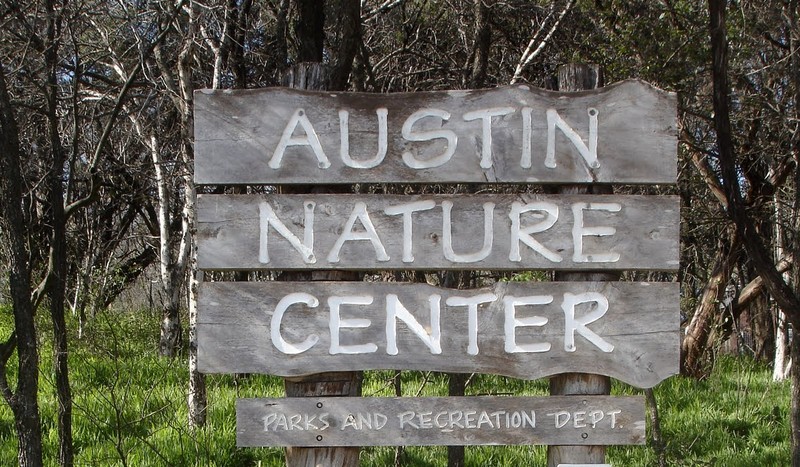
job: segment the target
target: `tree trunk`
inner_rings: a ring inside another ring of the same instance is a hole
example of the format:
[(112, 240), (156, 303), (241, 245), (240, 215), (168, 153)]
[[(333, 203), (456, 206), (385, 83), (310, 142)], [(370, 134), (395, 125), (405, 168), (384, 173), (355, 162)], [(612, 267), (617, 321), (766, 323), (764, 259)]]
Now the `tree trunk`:
[[(610, 395), (611, 382), (609, 377), (597, 375), (572, 373), (557, 376), (550, 379), (550, 395)], [(556, 467), (562, 464), (605, 464), (605, 446), (566, 446), (548, 446), (547, 455), (547, 467)]]
[(57, 175), (51, 175), (51, 197), (52, 221), (51, 254), (52, 272), (53, 276), (48, 288), (49, 304), (53, 330), (54, 369), (57, 405), (57, 424), (59, 436), (59, 452), (58, 457), (61, 466), (73, 466), (72, 416), (72, 402), (68, 368), (68, 338), (65, 317), (66, 283), (67, 268), (66, 247), (66, 225), (63, 206), (63, 195), (59, 167), (63, 167), (63, 158), (61, 164), (56, 160), (52, 170)]
[[(789, 371), (786, 360), (786, 351), (789, 345), (788, 332), (788, 324), (784, 314), (781, 310), (776, 310), (775, 317), (775, 353), (773, 361), (773, 381), (784, 381), (788, 375)], [(789, 361), (791, 362), (791, 356)]]
[[(33, 397), (19, 397), (16, 404), (12, 409), (14, 415), (18, 441), (18, 460), (20, 467), (35, 467), (42, 466), (42, 450), (41, 427), (39, 418), (38, 403), (31, 406), (26, 405), (37, 398)], [(29, 391), (29, 386), (26, 384), (25, 392)]]
[(662, 434), (659, 411), (657, 406), (657, 402), (653, 388), (647, 388), (645, 392), (647, 403), (650, 409), (651, 428), (652, 438), (652, 444), (658, 458), (658, 463), (659, 467), (667, 467), (665, 446)]
[(353, 66), (354, 58), (359, 50), (361, 43), (361, 0), (339, 0), (339, 17), (337, 23), (341, 33), (341, 38), (338, 50), (336, 62), (331, 71), (330, 81), (331, 89), (336, 90), (345, 90), (348, 84), (351, 71)]
[(753, 342), (753, 349), (754, 357), (759, 361), (768, 363), (774, 361), (775, 339), (774, 313), (768, 296), (762, 295), (759, 299), (755, 301), (754, 306), (750, 308), (751, 327), (751, 331)]
[[(355, 51), (352, 46), (357, 37), (343, 37), (336, 64), (333, 70), (320, 63), (323, 58), (325, 11), (323, 2), (304, 0), (294, 0), (297, 16), (294, 26), (297, 45), (297, 61), (302, 62), (290, 68), (283, 77), (283, 85), (292, 88), (311, 90), (344, 90)], [(341, 372), (320, 374), (285, 380), (286, 396), (361, 396), (362, 372)], [(302, 448), (291, 447), (286, 449), (286, 465), (292, 467), (317, 466), (358, 466), (360, 447)], [(344, 0), (346, 20), (345, 34), (357, 34), (360, 29), (359, 1)], [(315, 271), (310, 274), (312, 280), (359, 280), (359, 273), (344, 271)], [(283, 187), (295, 193), (351, 192), (350, 186)], [(285, 273), (281, 276), (281, 280), (307, 280), (309, 274), (302, 272)], [(338, 82), (333, 83), (332, 77)]]
[[(178, 354), (182, 341), (182, 326), (180, 320), (181, 287), (183, 283), (188, 259), (189, 239), (187, 230), (189, 213), (193, 208), (193, 204), (185, 196), (182, 211), (184, 219), (182, 223), (181, 239), (178, 253), (173, 252), (174, 247), (171, 216), (172, 206), (176, 199), (171, 193), (169, 179), (171, 174), (165, 171), (166, 164), (162, 154), (163, 149), (155, 130), (146, 131), (138, 116), (131, 113), (130, 118), (136, 132), (150, 152), (154, 172), (158, 198), (157, 218), (158, 222), (158, 242), (159, 276), (164, 299), (162, 306), (158, 352), (161, 357), (173, 357)], [(185, 187), (186, 182), (184, 179), (184, 191), (190, 188)], [(189, 189), (194, 192), (193, 186)]]
[(160, 256), (160, 275), (165, 301), (162, 306), (162, 315), (159, 344), (159, 355), (166, 357), (174, 357), (177, 353), (180, 345), (181, 327), (179, 311), (179, 301), (180, 297), (179, 286), (174, 282), (178, 275), (174, 273), (178, 266), (172, 251), (171, 225), (170, 212), (171, 200), (167, 177), (163, 169), (164, 164), (157, 138), (153, 133), (150, 137), (150, 149), (156, 176), (156, 182), (158, 190), (158, 211)]
[(196, 329), (197, 315), (197, 284), (203, 280), (203, 273), (196, 268), (196, 253), (192, 252), (192, 263), (189, 274), (189, 344), (188, 348), (189, 382), (187, 401), (188, 413), (188, 423), (190, 428), (202, 427), (206, 425), (207, 403), (207, 395), (205, 375), (198, 371), (197, 354), (198, 345)]
[(293, 9), (298, 12), (292, 28), (297, 48), (295, 55), (295, 60), (297, 63), (308, 62), (321, 63), (323, 60), (323, 54), (325, 34), (325, 2), (320, 2), (316, 0), (291, 0), (294, 4)]
[[(472, 271), (445, 271), (441, 283), (442, 286), (447, 288), (462, 289), (468, 289), (471, 284), (471, 279)], [(468, 380), (468, 375), (463, 373), (446, 373), (448, 380), (448, 396), (453, 397), (461, 397), (465, 395), (466, 384)], [(465, 446), (447, 446), (448, 461), (447, 462), (448, 467), (463, 467), (465, 464)]]
[[(393, 381), (394, 385), (394, 397), (403, 397), (402, 389), (402, 385), (401, 370), (394, 370), (394, 377)], [(404, 446), (396, 446), (395, 448), (394, 467), (400, 467), (405, 464), (404, 459), (404, 455), (405, 451)]]
[(47, 64), (47, 109), (48, 133), (50, 142), (51, 164), (48, 175), (48, 199), (50, 206), (50, 246), (47, 287), (53, 331), (54, 368), (57, 404), (57, 426), (59, 438), (58, 460), (61, 466), (73, 466), (72, 415), (72, 403), (68, 369), (68, 343), (65, 314), (67, 263), (67, 234), (63, 179), (63, 170), (66, 160), (59, 133), (58, 98), (58, 89), (57, 76), (59, 64), (57, 31), (60, 27), (60, 19), (51, 0), (46, 3), (47, 13), (47, 41), (49, 45), (45, 53), (45, 60)]
[[(27, 249), (25, 219), (22, 209), (24, 200), (21, 170), (21, 162), (18, 131), (5, 81), (4, 66), (0, 66), (0, 174), (0, 221), (9, 258), (9, 283), (14, 321), (14, 335), (0, 346), (0, 391), (12, 410), (18, 442), (18, 461), (21, 466), (42, 466), (42, 443), (38, 396), (39, 359), (34, 318), (34, 308), (31, 299), (32, 288)], [(16, 343), (18, 363), (16, 391), (12, 392), (7, 379), (7, 364)]]
[(177, 356), (179, 350), (181, 346), (182, 334), (182, 330), (179, 313), (179, 305), (176, 303), (171, 305), (166, 304), (162, 312), (162, 319), (160, 328), (159, 355), (163, 357), (167, 357), (171, 358)]
[(163, 161), (156, 134), (150, 134), (150, 150), (155, 170), (159, 195), (159, 222), (161, 246), (161, 280), (167, 299), (162, 317), (159, 350), (160, 355), (170, 357), (177, 355), (182, 343), (182, 330), (179, 311), (182, 288), (186, 281), (187, 266), (191, 252), (192, 235), (190, 222), (192, 218), (194, 187), (190, 171), (192, 156), (191, 147), (192, 129), (193, 70), (195, 55), (195, 46), (198, 39), (197, 7), (194, 2), (185, 10), (188, 14), (185, 33), (177, 59), (177, 76), (173, 79), (172, 69), (165, 64), (159, 46), (154, 47), (154, 54), (161, 73), (165, 76), (164, 81), (171, 92), (170, 96), (180, 119), (180, 139), (181, 143), (179, 158), (182, 163), (182, 178), (183, 202), (180, 236), (176, 254), (171, 250), (174, 246), (170, 238), (170, 227), (169, 216), (171, 201), (169, 189), (163, 168)]
[(754, 269), (763, 279), (767, 289), (793, 325), (800, 325), (800, 298), (790, 285), (786, 283), (762, 240), (756, 224), (747, 211), (743, 199), (739, 168), (736, 162), (736, 153), (733, 137), (733, 129), (730, 119), (730, 90), (728, 80), (728, 50), (726, 20), (726, 2), (722, 0), (709, 0), (710, 32), (711, 37), (714, 123), (720, 170), (728, 206), (728, 214), (734, 223)]
[[(307, 397), (328, 396), (361, 397), (362, 377), (362, 372), (337, 372), (310, 375), (306, 377), (294, 378), (285, 380), (286, 397)], [(356, 447), (339, 447), (323, 448), (289, 447), (286, 451), (286, 465), (290, 467), (341, 466), (358, 466), (360, 449)]]
[[(610, 378), (605, 376), (586, 374), (566, 374), (550, 378), (550, 395), (610, 395)], [(569, 64), (559, 67), (558, 74), (558, 86), (560, 91), (576, 91), (602, 87), (602, 71), (597, 65), (590, 65)], [(553, 467), (566, 463), (588, 464), (605, 462), (605, 446), (548, 446), (547, 457), (547, 465)], [(620, 273), (597, 273), (564, 272), (555, 274), (556, 281), (615, 281), (620, 279)], [(558, 194), (605, 194), (613, 192), (610, 186), (596, 185), (577, 185), (558, 187)]]
[[(195, 39), (197, 26), (198, 6), (193, 2), (189, 9), (189, 24), (178, 64), (179, 68), (181, 100), (175, 102), (181, 118), (181, 161), (184, 168), (182, 177), (183, 185), (182, 235), (178, 260), (185, 273), (183, 277), (187, 286), (188, 312), (188, 364), (189, 378), (187, 397), (188, 427), (193, 428), (206, 426), (208, 401), (205, 375), (198, 371), (198, 338), (196, 329), (198, 316), (197, 301), (198, 285), (204, 278), (204, 273), (197, 268), (196, 227), (196, 207), (197, 193), (191, 168), (194, 160), (193, 141), (194, 130), (193, 113), (193, 84), (192, 80), (195, 55)], [(245, 32), (238, 26), (246, 22), (251, 2), (244, 0), (237, 15), (236, 31), (230, 34), (230, 27), (225, 28), (229, 36), (234, 33), (236, 38)], [(243, 83), (246, 77), (242, 75), (243, 59), (237, 54), (236, 58), (228, 61), (235, 61), (237, 82)], [(235, 2), (230, 2), (228, 15), (233, 15), (236, 9)], [(240, 42), (235, 45), (225, 45), (225, 49), (244, 47)], [(230, 37), (222, 37), (223, 43), (230, 41)]]
[(472, 52), (472, 57), (471, 70), (468, 82), (468, 87), (473, 88), (480, 88), (484, 87), (486, 82), (488, 61), (491, 43), (491, 24), (489, 20), (489, 14), (490, 0), (474, 0), (475, 28), (475, 37)]
[[(190, 428), (206, 426), (207, 404), (208, 406), (205, 375), (199, 372), (197, 364), (197, 355), (198, 345), (196, 329), (197, 319), (197, 295), (199, 282), (203, 281), (205, 274), (197, 269), (197, 252), (195, 239), (196, 229), (196, 202), (197, 194), (193, 179), (193, 175), (189, 170), (185, 170), (183, 175), (184, 191), (184, 220), (186, 257), (188, 310), (188, 336), (189, 342), (188, 351), (189, 383), (187, 400), (188, 412), (188, 423)], [(183, 117), (185, 131), (181, 153), (184, 166), (188, 168), (192, 166), (194, 157), (193, 147), (190, 143), (193, 132), (193, 118), (191, 112), (192, 106), (188, 104)], [(247, 15), (244, 10), (241, 15)]]
[[(188, 422), (190, 428), (206, 426), (207, 396), (205, 375), (199, 372), (197, 364), (197, 352), (198, 346), (196, 329), (197, 317), (197, 295), (198, 285), (204, 278), (203, 272), (197, 270), (197, 255), (195, 242), (190, 240), (187, 262), (188, 308), (188, 337), (189, 341), (188, 350), (189, 383), (187, 400), (188, 410)], [(189, 238), (194, 240), (196, 231), (196, 211), (195, 207), (196, 193), (191, 174), (187, 172), (184, 179), (185, 191), (185, 205), (184, 214), (186, 221)], [(188, 146), (184, 151), (184, 163), (188, 167), (193, 157)]]
[[(800, 467), (800, 342), (798, 342), (798, 332), (800, 328), (797, 324), (799, 320), (795, 318), (792, 322), (793, 337), (791, 341), (787, 338), (790, 349), (789, 371), (791, 375), (791, 416), (792, 463), (793, 467)], [(800, 103), (800, 60), (797, 56), (798, 28), (798, 0), (790, 0), (788, 4), (790, 57), (791, 75), (794, 86), (793, 111), (796, 120), (800, 114), (798, 107)], [(791, 134), (792, 154), (796, 163), (800, 160), (800, 135), (796, 130)], [(794, 204), (795, 214), (800, 207), (800, 197), (797, 190), (800, 189), (800, 171), (795, 167), (795, 200)], [(785, 315), (779, 314), (778, 318), (784, 318), (783, 326), (788, 329), (788, 325), (785, 320), (790, 314), (795, 315), (800, 314), (800, 309), (782, 309)], [(798, 268), (794, 266), (793, 271), (794, 286), (797, 286), (798, 274)], [(795, 217), (795, 222), (799, 222), (800, 218)], [(795, 252), (797, 247), (795, 242)]]
[[(791, 346), (791, 358), (792, 362), (790, 371), (791, 375), (791, 410), (790, 417), (792, 449), (791, 459), (793, 467), (800, 467), (800, 437), (800, 363), (800, 346), (797, 342), (793, 342)], [(797, 339), (797, 331), (794, 331), (794, 338)]]
[(728, 238), (720, 239), (713, 269), (707, 281), (686, 331), (681, 346), (681, 373), (685, 375), (700, 376), (704, 369), (704, 357), (708, 349), (710, 336), (714, 327), (721, 324), (721, 314), (719, 306), (732, 272), (742, 252), (736, 231), (730, 231)]
[[(780, 308), (786, 315), (794, 330), (800, 329), (800, 298), (792, 287), (786, 282), (773, 261), (742, 201), (742, 193), (730, 118), (730, 90), (728, 78), (728, 48), (726, 18), (727, 1), (723, 0), (709, 0), (710, 34), (711, 40), (714, 123), (720, 167), (728, 205), (728, 213), (733, 221), (747, 251), (750, 260), (757, 273), (762, 277), (770, 294)], [(800, 402), (800, 370), (795, 360), (792, 370), (792, 412), (791, 416), (792, 434), (792, 457), (794, 466), (800, 467), (800, 411), (797, 407)], [(792, 356), (798, 355), (797, 342), (792, 344)]]

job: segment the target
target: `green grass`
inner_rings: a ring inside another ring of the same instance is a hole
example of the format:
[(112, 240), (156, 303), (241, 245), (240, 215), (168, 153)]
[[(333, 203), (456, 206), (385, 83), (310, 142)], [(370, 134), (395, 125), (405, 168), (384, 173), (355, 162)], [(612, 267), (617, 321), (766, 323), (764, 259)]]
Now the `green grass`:
[[(146, 312), (126, 313), (107, 313), (97, 316), (81, 341), (72, 336), (70, 354), (71, 385), (74, 399), (73, 426), (77, 465), (98, 466), (114, 465), (283, 466), (283, 450), (275, 448), (235, 448), (235, 399), (239, 397), (282, 397), (282, 379), (256, 375), (246, 377), (208, 376), (209, 406), (207, 427), (194, 431), (187, 429), (186, 392), (188, 374), (184, 358), (172, 360), (157, 357), (158, 316)], [(703, 381), (674, 377), (656, 387), (668, 465), (780, 466), (789, 464), (789, 383), (772, 383), (770, 369), (749, 359), (720, 358), (710, 377)], [(41, 334), (40, 408), (42, 413), (46, 465), (55, 465), (57, 445), (49, 321), (43, 312), (36, 318)], [(466, 447), (466, 465), (485, 466), (546, 465), (546, 448), (542, 446)], [(467, 389), (468, 394), (547, 395), (547, 381), (526, 381), (487, 375), (474, 375)], [(401, 373), (402, 394), (429, 396), (446, 395), (447, 381), (442, 374), (406, 371)], [(608, 448), (606, 461), (616, 466), (649, 466), (657, 464), (656, 452), (649, 446), (615, 446)], [(0, 401), (0, 465), (16, 464), (16, 441), (10, 408)], [(446, 447), (406, 447), (402, 454), (403, 466), (446, 466)], [(394, 371), (367, 372), (363, 392), (365, 396), (394, 396)], [(363, 448), (361, 465), (380, 466), (394, 464), (395, 448)], [(0, 308), (0, 339), (10, 335), (11, 317), (7, 309)], [(639, 390), (615, 382), (613, 394), (640, 394)], [(13, 381), (17, 363), (12, 358), (9, 377)]]

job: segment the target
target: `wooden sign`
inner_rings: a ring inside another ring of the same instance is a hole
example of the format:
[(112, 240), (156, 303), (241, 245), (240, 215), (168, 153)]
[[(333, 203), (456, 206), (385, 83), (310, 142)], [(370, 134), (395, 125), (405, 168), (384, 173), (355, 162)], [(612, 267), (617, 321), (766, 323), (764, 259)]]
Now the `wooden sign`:
[(392, 269), (575, 270), (678, 270), (679, 198), (672, 196), (637, 196), (496, 194), (492, 195), (430, 195), (426, 196), (376, 195), (199, 195), (198, 200), (198, 264), (200, 268), (216, 270), (314, 269), (388, 270)]
[(236, 404), (237, 422), (237, 447), (275, 446), (295, 446), (308, 447), (331, 446), (456, 445), (526, 445), (530, 444), (609, 445), (645, 444), (645, 410), (643, 397), (569, 396), (539, 398), (520, 397), (475, 396), (452, 398), (350, 398), (338, 397), (320, 398), (238, 399)]
[(418, 183), (473, 182), (484, 183), (675, 183), (677, 162), (676, 96), (639, 81), (626, 81), (597, 90), (577, 93), (553, 92), (518, 86), (486, 90), (385, 94), (314, 92), (278, 88), (255, 90), (203, 90), (195, 92), (195, 184), (257, 184), (399, 182)]
[(423, 284), (375, 282), (222, 282), (201, 284), (199, 291), (198, 340), (198, 366), (203, 373), (266, 373), (289, 377), (321, 372), (390, 369), (498, 374), (530, 380), (568, 372), (583, 372), (610, 376), (638, 387), (648, 388), (679, 371), (679, 288), (677, 283), (549, 282), (498, 282), (491, 288), (468, 290), (443, 289)]
[[(195, 92), (195, 184), (238, 185), (405, 183), (624, 184), (675, 184), (677, 161), (676, 96), (639, 81), (628, 81), (586, 92), (553, 92), (517, 86), (486, 90), (393, 94), (310, 92), (285, 88)], [(604, 375), (647, 389), (679, 371), (679, 284), (673, 283), (577, 282), (500, 282), (484, 289), (452, 290), (421, 284), (378, 282), (203, 282), (199, 286), (197, 331), (199, 371), (206, 373), (262, 373), (293, 377), (317, 373), (386, 369), (499, 374), (528, 380), (574, 372)], [(505, 194), (391, 196), (385, 195), (200, 195), (198, 201), (198, 268), (209, 270), (419, 270), (678, 271), (679, 201), (677, 197)], [(588, 446), (645, 443), (644, 401), (641, 397), (577, 396), (538, 398), (485, 396), (450, 398), (375, 398), (321, 397), (237, 400), (237, 445), (242, 446), (355, 446), (533, 444)]]

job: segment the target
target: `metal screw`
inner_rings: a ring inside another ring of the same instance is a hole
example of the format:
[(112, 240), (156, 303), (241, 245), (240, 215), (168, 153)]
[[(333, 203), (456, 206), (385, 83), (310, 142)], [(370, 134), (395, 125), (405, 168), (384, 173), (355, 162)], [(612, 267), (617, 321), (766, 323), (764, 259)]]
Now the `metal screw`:
[(317, 408), (321, 408), (323, 407), (323, 403), (321, 402), (319, 402), (316, 404)]
[(588, 433), (582, 433), (581, 437), (583, 438), (581, 439), (587, 439), (588, 437)]
[(322, 435), (317, 435), (316, 438), (317, 441), (322, 441), (323, 439)]

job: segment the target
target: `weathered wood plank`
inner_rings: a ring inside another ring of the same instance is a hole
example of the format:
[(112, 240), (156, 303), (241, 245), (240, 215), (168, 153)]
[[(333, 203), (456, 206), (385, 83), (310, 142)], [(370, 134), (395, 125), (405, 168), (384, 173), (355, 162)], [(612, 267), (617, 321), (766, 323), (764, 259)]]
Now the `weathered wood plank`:
[(677, 162), (676, 96), (639, 81), (625, 81), (605, 88), (581, 93), (554, 92), (519, 86), (485, 90), (409, 93), (387, 95), (332, 92), (312, 92), (277, 88), (254, 90), (203, 90), (195, 92), (195, 183), (200, 184), (262, 184), (396, 182), (422, 183), (467, 182), (554, 183), (675, 183)]
[[(587, 196), (514, 194), (510, 195), (397, 196), (378, 195), (200, 195), (198, 201), (198, 264), (201, 269), (231, 270), (236, 269), (341, 269), (345, 270), (444, 269), (523, 270), (529, 269), (678, 270), (679, 199), (672, 196)], [(313, 260), (302, 248), (313, 244)], [(313, 231), (313, 243), (307, 236)]]
[(199, 367), (205, 373), (259, 373), (293, 376), (319, 372), (383, 369), (489, 373), (531, 379), (569, 372), (588, 372), (610, 376), (639, 387), (651, 387), (679, 370), (679, 288), (677, 283), (527, 282), (501, 282), (489, 288), (464, 291), (407, 283), (266, 282), (262, 283), (203, 283), (199, 295)]
[(467, 397), (400, 398), (318, 398), (238, 399), (236, 404), (237, 422), (237, 447), (273, 446), (309, 446), (482, 445), (543, 445), (568, 443), (574, 445), (629, 445), (645, 443), (645, 415), (644, 400), (641, 396), (623, 397), (597, 396), (573, 397), (520, 397), (471, 396)]

